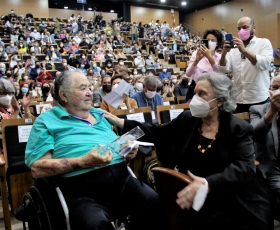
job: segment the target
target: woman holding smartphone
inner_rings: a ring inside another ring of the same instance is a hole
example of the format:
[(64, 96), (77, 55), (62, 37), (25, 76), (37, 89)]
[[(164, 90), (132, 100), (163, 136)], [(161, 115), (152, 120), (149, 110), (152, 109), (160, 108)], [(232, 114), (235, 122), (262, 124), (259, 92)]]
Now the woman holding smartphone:
[(186, 71), (186, 75), (190, 77), (195, 81), (196, 81), (197, 77), (201, 75), (202, 73), (207, 72), (214, 71), (218, 72), (218, 65), (221, 55), (215, 51), (222, 45), (223, 41), (223, 34), (219, 31), (216, 29), (210, 29), (205, 31), (205, 33), (202, 41), (208, 40), (208, 42), (202, 42), (201, 43), (200, 47), (195, 51), (192, 54), (188, 67)]

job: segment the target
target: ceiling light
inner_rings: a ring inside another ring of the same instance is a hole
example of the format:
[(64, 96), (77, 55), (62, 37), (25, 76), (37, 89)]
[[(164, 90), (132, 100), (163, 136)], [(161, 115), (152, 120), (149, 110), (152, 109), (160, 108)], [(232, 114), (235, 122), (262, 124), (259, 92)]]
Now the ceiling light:
[(68, 9), (67, 5), (66, 7), (65, 5), (64, 9)]
[(165, 2), (165, 0), (161, 0), (161, 2)]
[(186, 4), (186, 2), (184, 0), (181, 4), (185, 6)]
[(92, 10), (92, 8), (88, 8), (88, 10)]
[(114, 13), (114, 10), (110, 10), (111, 13)]

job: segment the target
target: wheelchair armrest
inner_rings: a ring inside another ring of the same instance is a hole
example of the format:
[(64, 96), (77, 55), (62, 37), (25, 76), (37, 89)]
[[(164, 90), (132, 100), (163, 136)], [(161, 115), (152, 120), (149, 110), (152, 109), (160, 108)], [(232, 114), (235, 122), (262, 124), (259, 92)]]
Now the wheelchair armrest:
[(1, 152), (0, 157), (0, 167), (3, 166), (5, 166), (6, 163), (5, 162), (4, 156)]

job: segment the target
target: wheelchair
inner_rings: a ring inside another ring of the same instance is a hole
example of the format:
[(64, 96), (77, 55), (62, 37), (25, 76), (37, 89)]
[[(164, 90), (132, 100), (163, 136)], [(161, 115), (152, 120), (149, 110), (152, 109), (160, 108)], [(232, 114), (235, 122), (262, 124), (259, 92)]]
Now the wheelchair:
[[(70, 230), (69, 211), (65, 200), (60, 188), (56, 185), (55, 180), (43, 178), (34, 179), (33, 184), (26, 194), (25, 192), (23, 197), (22, 204), (16, 213), (17, 219), (23, 222), (23, 229), (26, 230), (28, 225), (28, 230)], [(115, 220), (112, 223), (116, 230), (120, 230), (122, 229), (129, 230), (129, 221), (130, 223), (129, 215)], [(127, 166), (129, 172), (132, 176), (136, 178), (133, 172), (129, 166)]]

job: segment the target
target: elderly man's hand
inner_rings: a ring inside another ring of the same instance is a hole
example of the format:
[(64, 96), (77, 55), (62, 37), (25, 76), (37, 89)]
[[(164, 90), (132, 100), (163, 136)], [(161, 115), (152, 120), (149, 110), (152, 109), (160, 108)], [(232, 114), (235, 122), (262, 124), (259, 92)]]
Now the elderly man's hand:
[(96, 148), (92, 148), (87, 154), (81, 157), (81, 160), (84, 167), (87, 168), (95, 166), (100, 167), (108, 165), (112, 160), (113, 158), (112, 152), (108, 151), (105, 155), (101, 156), (99, 155), (97, 150)]
[[(192, 180), (192, 182), (177, 194), (178, 199), (177, 197), (176, 203), (182, 208), (180, 209), (190, 209), (193, 203), (194, 199), (195, 196), (200, 187), (204, 184), (205, 184), (205, 180), (204, 178), (193, 175), (192, 173), (188, 171), (188, 175)], [(208, 191), (209, 193), (209, 188)]]
[(139, 145), (136, 145), (132, 150), (126, 157), (127, 160), (131, 160), (135, 158), (137, 154), (139, 147)]

